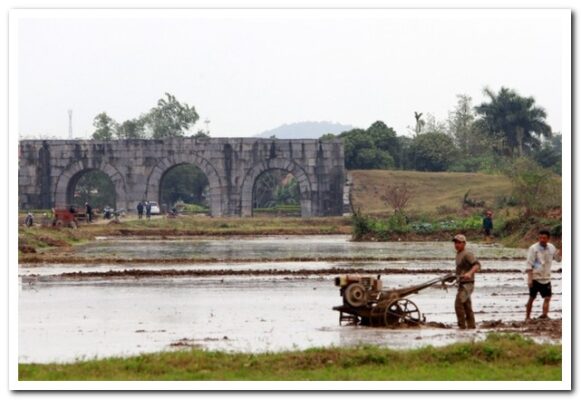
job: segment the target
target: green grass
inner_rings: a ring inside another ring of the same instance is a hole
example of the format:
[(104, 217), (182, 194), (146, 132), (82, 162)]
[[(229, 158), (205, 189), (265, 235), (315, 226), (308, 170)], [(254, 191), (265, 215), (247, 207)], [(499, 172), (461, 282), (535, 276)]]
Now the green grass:
[(399, 351), (371, 346), (351, 348), (317, 348), (304, 351), (257, 354), (214, 352), (197, 350), (156, 353), (127, 358), (110, 358), (101, 360), (81, 361), (69, 364), (19, 364), (19, 380), (431, 380), (442, 381), (465, 380), (562, 380), (561, 345), (538, 344), (517, 334), (490, 334), (484, 341), (469, 343), (459, 343), (439, 348), (429, 347), (413, 350)]

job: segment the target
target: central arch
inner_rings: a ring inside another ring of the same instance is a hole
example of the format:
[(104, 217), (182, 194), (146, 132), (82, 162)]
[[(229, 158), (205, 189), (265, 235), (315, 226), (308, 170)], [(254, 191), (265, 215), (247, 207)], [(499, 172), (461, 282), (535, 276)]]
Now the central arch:
[(161, 183), (165, 174), (175, 167), (186, 164), (192, 164), (199, 168), (207, 177), (209, 185), (209, 196), (210, 214), (213, 216), (223, 216), (223, 201), (221, 187), (221, 180), (214, 166), (204, 158), (194, 154), (188, 155), (179, 155), (171, 157), (162, 158), (154, 167), (147, 180), (146, 189), (144, 196), (145, 200), (155, 200), (161, 205)]
[(272, 158), (256, 165), (248, 171), (244, 178), (241, 188), (241, 214), (244, 218), (252, 216), (253, 210), (253, 200), (254, 186), (257, 178), (264, 172), (277, 169), (289, 172), (297, 179), (299, 185), (301, 212), (301, 217), (310, 217), (312, 214), (312, 195), (311, 197), (312, 185), (306, 173), (298, 164), (291, 160), (280, 158)]

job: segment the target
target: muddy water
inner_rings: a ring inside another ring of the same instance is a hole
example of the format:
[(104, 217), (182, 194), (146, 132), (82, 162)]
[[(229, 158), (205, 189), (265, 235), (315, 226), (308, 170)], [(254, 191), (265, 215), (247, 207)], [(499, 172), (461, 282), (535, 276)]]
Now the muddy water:
[[(454, 267), (452, 244), (439, 242), (407, 243), (351, 243), (346, 236), (330, 236), (237, 238), (219, 239), (190, 238), (175, 240), (133, 240), (105, 239), (77, 248), (83, 256), (115, 256), (143, 259), (199, 258), (225, 260), (213, 263), (171, 264), (44, 264), (20, 265), (19, 324), (19, 357), (22, 362), (72, 361), (79, 358), (119, 356), (181, 348), (185, 345), (217, 350), (255, 352), (301, 349), (317, 346), (343, 346), (367, 343), (406, 349), (429, 344), (438, 345), (484, 337), (486, 330), (463, 332), (452, 329), (425, 328), (392, 330), (338, 325), (338, 313), (331, 309), (342, 302), (332, 282), (337, 270), (367, 270), (392, 269), (400, 272), (383, 275), (384, 286), (393, 288), (416, 284), (436, 276), (431, 270), (452, 271)], [(527, 292), (523, 274), (515, 271), (523, 268), (524, 251), (489, 245), (471, 245), (478, 256), (487, 259), (483, 264), (484, 269), (499, 271), (480, 274), (473, 301), (478, 321), (522, 319)], [(453, 324), (455, 317), (453, 310), (454, 291), (431, 288), (411, 297), (429, 321)], [(156, 271), (178, 270), (211, 271), (228, 270), (224, 276), (146, 277), (106, 276), (78, 279), (64, 279), (60, 274), (80, 271), (97, 273), (134, 269)], [(560, 317), (561, 299), (560, 265), (555, 263), (553, 317)], [(335, 262), (242, 261), (260, 259), (287, 259), (299, 257), (341, 257), (345, 261)], [(357, 257), (376, 258), (397, 258), (397, 261), (352, 261)], [(248, 270), (266, 271), (267, 275), (255, 276), (241, 275)], [(276, 275), (269, 271), (283, 271)], [(539, 312), (540, 301), (534, 311)]]
[[(449, 242), (351, 242), (348, 235), (313, 235), (311, 236), (271, 236), (251, 238), (245, 237), (219, 239), (215, 238), (191, 238), (164, 240), (150, 240), (107, 238), (78, 247), (76, 251), (79, 255), (93, 257), (113, 256), (138, 259), (182, 258), (231, 260), (256, 259), (275, 259), (340, 257), (345, 259), (358, 258), (437, 259), (450, 259), (453, 255), (453, 248)], [(524, 258), (525, 250), (507, 248), (497, 245), (470, 244), (469, 247), (482, 258)]]
[[(430, 344), (438, 345), (484, 337), (486, 330), (463, 332), (452, 329), (423, 328), (394, 330), (338, 325), (338, 314), (330, 309), (341, 302), (337, 288), (333, 287), (332, 276), (302, 277), (249, 277), (232, 275), (218, 278), (164, 278), (38, 282), (21, 284), (19, 306), (19, 358), (21, 362), (38, 362), (69, 361), (85, 358), (128, 355), (179, 348), (171, 344), (180, 343), (207, 349), (256, 352), (302, 349), (315, 346), (343, 346), (368, 343), (399, 348), (407, 348)], [(477, 321), (522, 319), (527, 292), (522, 273), (491, 273), (479, 275), (473, 300)], [(416, 302), (428, 320), (452, 324), (455, 319), (453, 312), (454, 291), (431, 288), (409, 298)], [(432, 277), (428, 274), (398, 274), (383, 277), (386, 286), (395, 287), (417, 284)], [(555, 272), (553, 280), (554, 299), (552, 303), (553, 317), (560, 318), (561, 302), (561, 275)], [(540, 313), (540, 302), (536, 303), (534, 314)]]

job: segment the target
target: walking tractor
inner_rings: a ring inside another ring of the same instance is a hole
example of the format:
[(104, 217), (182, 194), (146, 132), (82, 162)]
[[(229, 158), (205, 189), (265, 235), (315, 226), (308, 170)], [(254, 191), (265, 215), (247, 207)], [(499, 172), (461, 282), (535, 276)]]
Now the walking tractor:
[(433, 286), (439, 284), (445, 287), (452, 284), (456, 279), (456, 274), (450, 274), (413, 286), (396, 289), (390, 289), (384, 290), (380, 274), (376, 277), (355, 275), (342, 275), (335, 278), (335, 285), (340, 288), (340, 293), (343, 299), (343, 305), (332, 308), (340, 313), (339, 323), (346, 322), (363, 325), (395, 327), (409, 325), (418, 325), (425, 322), (425, 318), (420, 312), (416, 304), (406, 297)]

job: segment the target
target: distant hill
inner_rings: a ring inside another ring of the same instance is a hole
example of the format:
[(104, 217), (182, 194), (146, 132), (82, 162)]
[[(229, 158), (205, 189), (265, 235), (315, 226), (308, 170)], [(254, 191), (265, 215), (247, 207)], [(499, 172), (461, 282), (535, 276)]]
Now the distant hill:
[(284, 124), (276, 128), (262, 132), (255, 137), (268, 138), (274, 135), (278, 139), (318, 139), (323, 135), (329, 133), (337, 134), (354, 128), (352, 127), (354, 126), (325, 121), (317, 122), (306, 121), (296, 123)]

